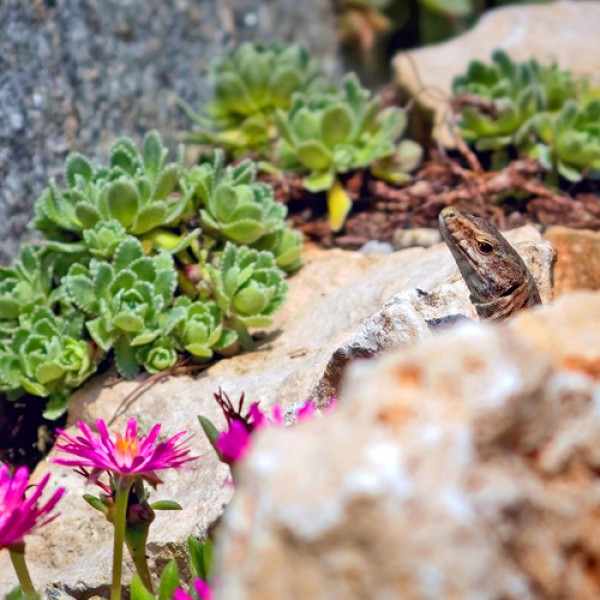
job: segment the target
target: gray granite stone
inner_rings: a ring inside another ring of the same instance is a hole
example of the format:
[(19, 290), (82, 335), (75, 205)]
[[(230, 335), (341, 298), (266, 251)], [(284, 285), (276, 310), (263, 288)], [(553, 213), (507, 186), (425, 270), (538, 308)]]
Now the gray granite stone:
[(19, 244), (33, 234), (26, 229), (34, 200), (51, 178), (61, 173), (63, 161), (70, 150), (78, 150), (102, 160), (115, 137), (127, 134), (139, 141), (147, 129), (158, 128), (172, 148), (189, 123), (176, 104), (180, 97), (196, 108), (211, 95), (208, 74), (210, 64), (238, 42), (246, 40), (273, 40), (298, 41), (306, 45), (330, 72), (334, 72), (336, 47), (332, 7), (328, 0), (176, 0), (161, 1), (130, 0), (0, 0), (0, 239), (0, 262), (6, 262), (17, 252)]

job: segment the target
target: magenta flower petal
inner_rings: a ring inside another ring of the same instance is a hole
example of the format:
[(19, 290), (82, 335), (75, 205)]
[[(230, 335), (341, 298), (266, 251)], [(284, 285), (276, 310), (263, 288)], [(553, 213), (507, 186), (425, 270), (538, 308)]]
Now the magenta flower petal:
[(251, 437), (244, 424), (238, 421), (232, 421), (228, 430), (221, 433), (217, 439), (215, 445), (226, 461), (232, 463), (240, 460), (244, 457), (251, 445)]
[(262, 427), (268, 424), (268, 421), (263, 412), (258, 408), (258, 402), (254, 402), (256, 403), (252, 403), (248, 411), (248, 415), (250, 423), (252, 429), (257, 429)]
[(65, 488), (59, 488), (44, 505), (37, 504), (49, 479), (49, 473), (34, 488), (27, 498), (25, 494), (29, 481), (28, 470), (24, 467), (19, 468), (12, 478), (6, 464), (0, 468), (0, 548), (13, 546), (22, 543), (24, 536), (53, 520), (58, 514), (49, 515), (65, 492)]
[(204, 581), (200, 579), (196, 579), (193, 584), (196, 592), (198, 596), (199, 600), (212, 600), (213, 596), (212, 591), (209, 585)]
[(56, 458), (51, 461), (59, 464), (81, 468), (90, 468), (94, 470), (105, 470), (116, 476), (127, 477), (141, 476), (151, 482), (160, 482), (154, 471), (172, 468), (179, 468), (198, 457), (189, 455), (188, 438), (184, 438), (186, 432), (180, 432), (167, 440), (156, 444), (156, 440), (161, 428), (160, 423), (154, 426), (147, 437), (139, 436), (136, 419), (130, 419), (126, 427), (125, 436), (117, 431), (112, 438), (103, 420), (98, 420), (96, 424), (98, 435), (93, 434), (89, 426), (80, 421), (78, 425), (83, 435), (74, 438), (58, 429), (59, 437), (55, 448), (78, 458)]
[(309, 400), (299, 408), (296, 413), (298, 421), (299, 422), (312, 418), (315, 414), (316, 410), (312, 401)]
[(172, 600), (194, 600), (191, 595), (181, 588), (177, 588), (174, 592), (172, 598)]
[(272, 409), (271, 418), (271, 423), (276, 426), (283, 426), (284, 424), (283, 412), (282, 408), (279, 404), (275, 404)]

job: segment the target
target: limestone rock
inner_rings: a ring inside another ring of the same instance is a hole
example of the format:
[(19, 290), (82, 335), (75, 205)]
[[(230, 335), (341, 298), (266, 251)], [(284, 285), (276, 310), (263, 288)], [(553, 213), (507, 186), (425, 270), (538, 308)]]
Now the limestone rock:
[(442, 241), (441, 235), (438, 229), (428, 228), (412, 228), (410, 229), (398, 229), (394, 232), (393, 239), (393, 245), (396, 250), (417, 246), (425, 247), (429, 247)]
[(525, 60), (535, 58), (545, 63), (557, 62), (559, 66), (575, 73), (590, 76), (597, 84), (600, 71), (600, 53), (597, 45), (597, 32), (600, 27), (600, 4), (591, 0), (574, 2), (563, 1), (546, 4), (534, 4), (502, 7), (485, 13), (473, 29), (453, 40), (412, 51), (400, 53), (394, 60), (394, 68), (398, 85), (416, 98), (420, 108), (434, 111), (434, 136), (445, 145), (454, 146), (453, 139), (445, 121), (450, 115), (448, 100), (451, 93), (451, 84), (454, 77), (465, 72), (468, 64), (472, 59), (487, 60), (495, 49), (504, 49), (514, 60)]
[[(139, 386), (139, 380), (105, 387), (103, 378), (96, 378), (75, 395), (70, 406), (69, 424), (81, 419), (91, 424), (98, 417), (111, 422), (111, 427), (123, 428), (128, 418), (136, 417), (142, 432), (161, 421), (165, 437), (182, 430), (196, 432), (192, 442), (193, 453), (202, 456), (194, 467), (165, 475), (165, 484), (152, 496), (152, 500), (168, 498), (181, 502), (183, 510), (176, 515), (159, 512), (150, 532), (149, 549), (151, 566), (163, 564), (190, 534), (201, 535), (220, 514), (231, 496), (227, 468), (218, 462), (198, 426), (197, 415), (202, 413), (219, 426), (224, 420), (211, 395), (222, 385), (233, 400), (243, 391), (250, 401), (259, 401), (265, 410), (277, 402), (287, 409), (307, 399), (321, 380), (337, 391), (332, 378), (323, 377), (337, 349), (350, 347), (356, 337), (373, 353), (430, 334), (426, 319), (447, 316), (451, 313), (470, 314), (468, 296), (454, 260), (444, 244), (427, 249), (415, 248), (386, 255), (366, 255), (353, 251), (306, 249), (307, 265), (290, 280), (289, 300), (278, 314), (274, 325), (255, 351), (218, 362), (195, 377), (182, 376), (159, 382), (136, 397), (127, 397)], [(36, 585), (53, 584), (76, 597), (107, 594), (111, 568), (111, 529), (100, 515), (81, 499), (82, 493), (95, 491), (85, 487), (83, 479), (64, 467), (45, 463), (35, 473), (39, 478), (49, 469), (52, 473), (51, 486), (65, 486), (68, 490), (60, 505), (61, 516), (27, 541), (28, 562)], [(547, 298), (548, 267), (544, 275), (542, 256), (549, 247), (534, 228), (526, 227), (506, 233), (509, 240), (523, 248), (523, 254), (538, 274), (542, 294)], [(16, 584), (6, 553), (0, 553), (0, 594)], [(368, 324), (379, 321), (385, 329), (385, 319), (399, 321), (389, 332), (379, 333)], [(400, 293), (397, 301), (380, 314), (383, 305)], [(424, 294), (428, 300), (419, 309), (417, 299)], [(125, 571), (128, 578), (131, 565)]]
[(236, 494), (223, 519), (217, 544), (216, 600), (331, 599), (445, 598), (594, 599), (600, 596), (600, 565), (598, 469), (600, 465), (600, 421), (597, 408), (600, 385), (600, 293), (580, 293), (561, 297), (554, 305), (524, 312), (503, 325), (468, 323), (369, 364), (355, 365), (349, 375), (335, 413), (284, 430), (264, 430), (238, 472)]
[(552, 244), (557, 251), (557, 259), (554, 268), (554, 288), (556, 296), (566, 292), (578, 289), (587, 289), (596, 290), (600, 289), (600, 233), (589, 230), (577, 230), (561, 226), (555, 226), (548, 229), (543, 237)]
[(218, 0), (178, 0), (174, 2), (148, 2), (144, 0), (75, 0), (68, 2), (1, 0), (0, 5), (0, 209), (0, 262), (6, 262), (16, 253), (20, 240), (25, 239), (33, 201), (47, 184), (49, 178), (62, 172), (65, 157), (70, 150), (78, 150), (97, 160), (103, 159), (115, 137), (129, 135), (139, 142), (147, 129), (159, 128), (169, 146), (173, 147), (190, 124), (177, 104), (180, 98), (197, 108), (211, 96), (208, 67), (239, 41), (299, 41), (310, 49), (329, 73), (334, 70), (337, 45), (333, 8), (327, 0), (306, 0), (300, 4), (294, 0), (237, 0), (233, 2)]
[[(321, 378), (310, 395), (323, 406), (329, 397), (337, 394), (347, 367), (357, 360), (368, 359), (420, 339), (428, 337), (464, 318), (479, 319), (469, 300), (469, 292), (463, 279), (459, 276), (454, 283), (440, 286), (428, 293), (419, 288), (397, 294), (368, 320), (333, 353)], [(538, 286), (543, 303), (548, 303), (552, 298), (552, 268), (555, 254), (551, 244), (535, 244), (517, 241), (524, 230), (518, 230), (513, 232), (506, 232), (507, 237), (523, 257)], [(435, 260), (436, 253), (432, 249), (428, 254)], [(446, 245), (438, 245), (438, 249), (444, 251)]]

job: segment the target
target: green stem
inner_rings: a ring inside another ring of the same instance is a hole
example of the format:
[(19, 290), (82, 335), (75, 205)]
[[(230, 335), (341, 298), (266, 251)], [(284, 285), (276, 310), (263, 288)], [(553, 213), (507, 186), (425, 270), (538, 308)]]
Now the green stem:
[(10, 557), (22, 589), (27, 594), (35, 594), (35, 589), (32, 582), (25, 560), (24, 550), (9, 549)]
[(121, 581), (123, 550), (123, 546), (125, 533), (126, 515), (129, 492), (132, 482), (128, 479), (121, 479), (116, 482), (115, 501), (114, 526), (113, 572), (110, 600), (121, 600)]

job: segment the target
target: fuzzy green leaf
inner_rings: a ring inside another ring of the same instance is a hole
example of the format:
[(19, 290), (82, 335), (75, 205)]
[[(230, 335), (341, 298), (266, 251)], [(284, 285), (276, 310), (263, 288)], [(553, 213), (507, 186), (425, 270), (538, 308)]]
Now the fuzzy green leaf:
[(136, 377), (139, 371), (140, 366), (136, 358), (135, 353), (125, 335), (120, 335), (114, 346), (116, 368), (121, 375), (127, 379), (132, 379)]
[(118, 220), (125, 228), (130, 228), (135, 221), (136, 216), (138, 212), (140, 200), (137, 188), (129, 181), (125, 179), (120, 179), (111, 183), (107, 189), (107, 203), (111, 218)]

